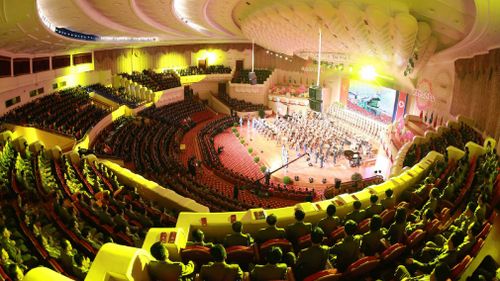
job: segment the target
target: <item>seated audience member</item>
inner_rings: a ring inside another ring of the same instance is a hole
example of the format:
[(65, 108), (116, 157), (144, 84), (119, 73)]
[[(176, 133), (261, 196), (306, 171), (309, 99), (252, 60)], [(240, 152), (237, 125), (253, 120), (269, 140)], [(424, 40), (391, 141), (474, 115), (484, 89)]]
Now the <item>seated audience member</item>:
[[(84, 262), (85, 259), (84, 256), (78, 253), (74, 255), (74, 262), (72, 270), (73, 274), (80, 280), (84, 280), (86, 275), (87, 275), (88, 269), (89, 271), (88, 265), (85, 265)], [(158, 279), (161, 280), (163, 279)]]
[(243, 226), (241, 222), (237, 221), (232, 224), (232, 228), (233, 232), (232, 234), (227, 234), (224, 240), (223, 244), (225, 248), (231, 247), (234, 246), (250, 246), (253, 241), (253, 240), (250, 235), (251, 234), (246, 234), (242, 233)]
[(303, 221), (305, 217), (305, 212), (299, 209), (298, 209), (296, 210), (295, 211), (295, 218), (296, 222), (287, 226), (285, 229), (287, 239), (292, 242), (296, 251), (299, 250), (299, 238), (311, 233), (312, 226), (311, 223), (306, 223)]
[(164, 244), (160, 242), (156, 242), (151, 246), (150, 250), (151, 254), (156, 260), (149, 263), (148, 271), (150, 276), (153, 281), (174, 280), (178, 280), (181, 278), (192, 275), (194, 271), (194, 265), (192, 261), (190, 261), (186, 265), (180, 262), (174, 262), (169, 259), (169, 253)]
[(257, 233), (255, 239), (259, 244), (260, 244), (272, 239), (281, 239), (286, 238), (286, 233), (284, 229), (276, 227), (277, 219), (276, 215), (272, 214), (268, 216), (267, 215), (266, 222), (268, 225), (268, 227), (260, 229)]
[(458, 260), (460, 260), (468, 254), (469, 254), (477, 240), (476, 238), (480, 233), (482, 229), (481, 225), (477, 222), (472, 222), (467, 229), (467, 234), (463, 241), (458, 247), (457, 252), (458, 250)]
[(423, 209), (420, 209), (424, 211), (428, 209), (435, 213), (438, 206), (440, 196), (440, 192), (438, 188), (432, 188), (430, 192), (429, 193), (429, 198), (422, 208)]
[(223, 246), (219, 244), (215, 244), (210, 250), (210, 253), (214, 262), (202, 266), (200, 272), (200, 276), (201, 280), (212, 281), (226, 281), (241, 280), (243, 276), (243, 272), (240, 267), (236, 264), (228, 264), (225, 262), (226, 256), (226, 252)]
[(370, 220), (370, 231), (364, 234), (362, 239), (361, 250), (366, 256), (371, 256), (382, 251), (386, 245), (383, 239), (386, 234), (386, 229), (382, 228), (382, 218), (378, 215), (374, 215)]
[(20, 267), (15, 263), (11, 263), (13, 264), (9, 264), (7, 268), (7, 275), (11, 277), (13, 281), (22, 281), (24, 278), (24, 274)]
[(449, 279), (451, 275), (451, 270), (449, 266), (444, 263), (439, 263), (432, 271), (429, 275), (426, 274), (414, 277), (410, 273), (406, 268), (406, 267), (402, 265), (398, 266), (396, 270), (395, 275), (396, 280), (403, 281), (425, 281), (429, 280), (438, 281), (445, 281)]
[(394, 244), (402, 242), (405, 234), (406, 222), (406, 209), (402, 208), (397, 208), (395, 213), (394, 220), (394, 221), (390, 226), (387, 232), (386, 238), (387, 238), (390, 244)]
[(429, 274), (438, 263), (443, 263), (452, 268), (458, 261), (458, 253), (457, 248), (463, 240), (457, 233), (453, 233), (449, 238), (447, 242), (447, 247), (443, 247), (443, 251), (436, 257), (432, 260), (428, 262), (422, 262), (412, 258), (408, 258), (406, 261), (407, 266), (410, 270), (411, 273), (417, 270), (427, 274)]
[(452, 224), (449, 228), (450, 232), (451, 231), (459, 230), (464, 232), (469, 225), (476, 221), (475, 219), (474, 212), (476, 206), (474, 202), (469, 202), (467, 205), (466, 209), (462, 212), (458, 218), (454, 220)]
[(278, 247), (272, 247), (270, 251), (269, 251), (267, 255), (267, 259), (268, 263), (264, 265), (256, 265), (252, 271), (251, 270), (250, 276), (252, 281), (280, 280), (286, 280), (287, 267), (287, 263), (280, 263), (283, 254), (281, 249)]
[(321, 228), (315, 227), (311, 234), (312, 246), (306, 249), (304, 249), (299, 253), (297, 261), (294, 268), (294, 273), (297, 280), (302, 280), (308, 276), (320, 271), (324, 269), (328, 261), (329, 257), (329, 247), (321, 245), (324, 236), (324, 232)]
[(375, 193), (370, 196), (370, 200), (371, 204), (368, 208), (367, 207), (365, 213), (367, 218), (369, 218), (376, 214), (380, 214), (383, 210), (385, 208), (381, 205), (383, 204), (378, 203), (378, 197)]
[(192, 237), (193, 241), (188, 241), (186, 245), (187, 246), (197, 246), (212, 247), (213, 245), (213, 243), (207, 242), (204, 241), (204, 235), (203, 231), (199, 229), (196, 229), (192, 231)]
[(455, 196), (456, 191), (456, 187), (455, 178), (452, 176), (451, 175), (448, 179), (446, 187), (444, 188), (442, 193), (440, 199), (445, 200), (452, 202)]
[(485, 195), (481, 194), (478, 197), (477, 202), (477, 206), (474, 212), (475, 219), (479, 222), (481, 223), (486, 219), (487, 207), (486, 203), (484, 201), (484, 196)]
[(327, 216), (319, 221), (316, 227), (320, 227), (324, 232), (327, 236), (339, 226), (340, 222), (339, 216), (335, 216), (336, 210), (336, 209), (335, 205), (331, 204), (327, 207), (326, 212)]
[(353, 208), (354, 208), (351, 212), (346, 215), (346, 221), (348, 220), (352, 220), (358, 223), (365, 219), (365, 211), (360, 209), (362, 205), (361, 202), (358, 200), (357, 200), (353, 202)]
[(360, 237), (354, 235), (357, 230), (357, 226), (356, 222), (352, 220), (348, 220), (344, 225), (344, 229), (346, 236), (343, 240), (334, 245), (330, 250), (330, 254), (334, 255), (333, 260), (334, 266), (342, 272), (346, 270), (349, 265), (357, 260), (359, 256), (360, 252), (360, 245), (361, 241)]
[(395, 207), (395, 198), (393, 197), (393, 193), (392, 189), (387, 189), (385, 192), (386, 198), (382, 200), (381, 199), (381, 203), (385, 210), (386, 209), (391, 209)]
[(65, 268), (71, 268), (73, 264), (73, 262), (74, 256), (76, 252), (72, 247), (71, 243), (67, 240), (65, 239), (63, 242), (63, 249), (61, 252), (61, 254), (59, 259), (61, 263), (61, 265)]
[(417, 218), (417, 221), (414, 222), (409, 224), (406, 228), (406, 233), (409, 235), (418, 229), (425, 229), (427, 228), (429, 223), (431, 223), (434, 218), (434, 212), (430, 209), (425, 209), (421, 215), (420, 219)]

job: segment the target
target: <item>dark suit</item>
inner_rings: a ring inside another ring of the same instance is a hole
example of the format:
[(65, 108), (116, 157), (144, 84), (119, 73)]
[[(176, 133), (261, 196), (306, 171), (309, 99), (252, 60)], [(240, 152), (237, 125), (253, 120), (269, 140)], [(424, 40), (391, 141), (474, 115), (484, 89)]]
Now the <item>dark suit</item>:
[(336, 268), (342, 272), (346, 270), (348, 266), (357, 260), (359, 256), (361, 239), (356, 236), (346, 236), (343, 240), (339, 242), (330, 249), (330, 253), (337, 256), (334, 262)]
[(405, 231), (405, 227), (406, 227), (404, 223), (400, 224), (394, 223), (389, 227), (387, 234), (387, 237), (389, 241), (390, 244), (393, 244), (404, 241), (403, 240)]
[(363, 235), (361, 249), (363, 253), (367, 256), (371, 256), (383, 250), (383, 245), (381, 241), (380, 240), (385, 237), (384, 236), (384, 232), (383, 230), (379, 230), (374, 232), (370, 231), (366, 233)]
[(372, 216), (376, 214), (380, 214), (384, 209), (384, 208), (381, 203), (377, 203), (369, 206), (366, 210), (366, 216), (367, 218), (371, 218)]
[(286, 234), (287, 239), (292, 242), (292, 243), (297, 251), (298, 249), (298, 239), (301, 237), (311, 233), (312, 227), (312, 223), (296, 222), (294, 223), (289, 225), (285, 228)]
[(202, 265), (200, 272), (200, 276), (201, 280), (212, 281), (228, 281), (241, 280), (243, 276), (243, 272), (240, 267), (236, 264), (228, 264), (225, 262), (212, 262), (207, 265)]
[(287, 266), (285, 263), (279, 263), (274, 265), (269, 263), (265, 265), (256, 265), (252, 271), (251, 270), (250, 276), (252, 281), (256, 281), (277, 280), (286, 280)]
[(354, 210), (349, 213), (348, 213), (346, 217), (346, 221), (349, 220), (353, 220), (358, 223), (362, 221), (366, 217), (365, 212), (364, 210)]
[(381, 203), (384, 209), (391, 209), (395, 207), (395, 201), (394, 197), (389, 197), (391, 198), (386, 198), (382, 200), (381, 199)]
[(234, 246), (248, 246), (252, 243), (252, 239), (250, 235), (249, 234), (237, 233), (231, 233), (233, 234), (228, 234), (224, 239), (223, 244), (225, 248), (231, 247)]
[(331, 232), (335, 230), (339, 225), (340, 224), (340, 220), (339, 217), (335, 216), (331, 217), (326, 217), (319, 221), (317, 226), (321, 228), (324, 231), (325, 235), (329, 236)]
[(299, 254), (298, 259), (295, 265), (294, 270), (295, 275), (297, 280), (301, 280), (305, 278), (310, 275), (325, 269), (325, 267), (329, 257), (329, 248), (325, 246), (319, 245), (312, 245), (311, 247), (302, 250)]
[(193, 274), (194, 270), (194, 265), (192, 261), (185, 265), (185, 264), (179, 262), (175, 262), (168, 260), (166, 261), (151, 261), (149, 264), (149, 275), (153, 281), (163, 281), (178, 280), (182, 277), (187, 276)]
[(454, 249), (452, 250), (448, 250), (442, 253), (432, 261), (427, 263), (424, 263), (414, 260), (413, 264), (412, 264), (416, 270), (419, 270), (427, 274), (428, 274), (434, 269), (437, 264), (441, 262), (447, 264), (451, 269), (458, 261), (458, 251)]
[(257, 233), (255, 240), (259, 243), (263, 243), (269, 240), (274, 239), (282, 238), (286, 238), (286, 233), (284, 229), (283, 228), (279, 228), (275, 226), (268, 226), (270, 227), (260, 229)]

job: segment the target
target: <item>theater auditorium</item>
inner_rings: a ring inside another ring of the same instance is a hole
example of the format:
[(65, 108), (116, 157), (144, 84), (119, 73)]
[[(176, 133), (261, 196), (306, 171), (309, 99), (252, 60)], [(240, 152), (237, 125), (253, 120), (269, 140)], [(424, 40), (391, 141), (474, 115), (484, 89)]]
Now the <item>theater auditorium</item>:
[(397, 281), (500, 280), (500, 156), (500, 0), (4, 0), (0, 2), (0, 281), (177, 281), (263, 281), (267, 280), (310, 281), (364, 280)]

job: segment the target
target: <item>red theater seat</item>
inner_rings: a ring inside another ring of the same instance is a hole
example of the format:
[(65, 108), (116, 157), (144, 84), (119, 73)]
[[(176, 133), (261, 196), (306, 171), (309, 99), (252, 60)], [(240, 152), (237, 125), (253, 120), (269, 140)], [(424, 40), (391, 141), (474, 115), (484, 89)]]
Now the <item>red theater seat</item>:
[(468, 255), (467, 255), (457, 264), (451, 269), (451, 276), (453, 280), (457, 280), (460, 276), (470, 264), (472, 262), (472, 258)]
[(340, 279), (342, 275), (341, 273), (338, 273), (337, 269), (326, 269), (321, 271), (320, 271), (311, 275), (310, 275), (303, 280), (306, 281), (333, 281), (340, 280)]
[(227, 259), (229, 263), (246, 264), (248, 264), (254, 261), (255, 255), (255, 249), (253, 245), (251, 246), (233, 246), (226, 249), (227, 255)]
[(395, 210), (393, 209), (385, 209), (380, 215), (382, 219), (383, 225), (385, 226), (389, 225), (392, 221), (394, 217), (395, 214)]
[(491, 224), (487, 222), (483, 227), (483, 228), (477, 237), (477, 238), (481, 238), (485, 239), (491, 229)]
[(368, 231), (369, 229), (370, 218), (367, 218), (365, 219), (358, 224), (358, 232), (362, 234)]
[(419, 245), (420, 243), (425, 237), (426, 232), (425, 231), (421, 229), (418, 229), (408, 236), (407, 240), (407, 244), (408, 248), (412, 249)]
[(471, 250), (470, 255), (471, 257), (475, 257), (480, 250), (483, 246), (485, 242), (484, 241), (482, 238), (479, 238), (476, 242)]
[(202, 266), (200, 265), (206, 264), (211, 261), (212, 261), (212, 258), (210, 254), (210, 248), (204, 246), (200, 246), (197, 245), (193, 246), (189, 246), (181, 250), (180, 254), (183, 262), (186, 263), (192, 260), (195, 264), (198, 270)]
[(343, 227), (339, 227), (333, 231), (332, 231), (330, 235), (332, 239), (334, 242), (340, 239), (345, 237), (344, 227), (342, 226)]
[(292, 246), (291, 242), (286, 239), (272, 239), (265, 242), (260, 245), (259, 254), (261, 258), (261, 259), (265, 259), (268, 250), (275, 246), (281, 248), (282, 252), (284, 253), (289, 252), (292, 250)]
[(353, 263), (349, 266), (344, 274), (344, 277), (346, 277), (346, 280), (356, 280), (355, 278), (367, 275), (379, 265), (380, 261), (381, 260), (374, 256), (367, 256), (360, 259)]
[(396, 259), (402, 255), (406, 249), (406, 245), (405, 245), (401, 243), (397, 243), (392, 245), (382, 252), (381, 257), (382, 261), (386, 263), (390, 262)]
[(299, 249), (302, 249), (307, 248), (312, 245), (311, 238), (311, 234), (307, 234), (298, 238), (298, 245)]

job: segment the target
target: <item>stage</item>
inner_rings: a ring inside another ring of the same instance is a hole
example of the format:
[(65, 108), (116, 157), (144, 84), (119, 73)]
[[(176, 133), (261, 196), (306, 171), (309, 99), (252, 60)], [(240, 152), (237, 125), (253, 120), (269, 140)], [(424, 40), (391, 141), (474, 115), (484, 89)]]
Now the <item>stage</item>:
[[(361, 174), (363, 178), (370, 177), (375, 175), (374, 170), (382, 170), (382, 175), (386, 178), (390, 169), (390, 161), (381, 147), (375, 140), (371, 140), (374, 151), (378, 151), (369, 159), (363, 159), (361, 166), (357, 167), (351, 167), (348, 160), (343, 156), (334, 164), (331, 158), (325, 163), (323, 168), (320, 167), (320, 160), (316, 160), (314, 155), (309, 155), (310, 161), (307, 161), (308, 156), (305, 156), (273, 174), (272, 181), (276, 183), (281, 182), (284, 176), (288, 176), (294, 180), (295, 176), (299, 176), (299, 180), (293, 184), (303, 187), (314, 187), (316, 191), (320, 191), (326, 187), (334, 184), (335, 177), (345, 181), (350, 181), (353, 173), (357, 172)], [(259, 164), (253, 164), (252, 170), (255, 176), (264, 174), (254, 171), (264, 164), (272, 171), (283, 165), (281, 157), (282, 149), (282, 145), (271, 139), (267, 139), (255, 129), (251, 129), (244, 123), (242, 127), (238, 127), (238, 131), (241, 137), (245, 138), (245, 144), (241, 144), (239, 139), (228, 129), (217, 137), (223, 138), (226, 145), (234, 148), (228, 149), (224, 149), (224, 158), (229, 159), (237, 159), (247, 164), (246, 169), (257, 155), (260, 159)], [(288, 150), (289, 163), (304, 153), (301, 150), (298, 154), (295, 150)], [(253, 148), (252, 156), (247, 152), (248, 148)], [(311, 185), (309, 182), (309, 176), (315, 179)], [(321, 183), (323, 178), (326, 178), (326, 184)], [(241, 146), (237, 149), (234, 149), (235, 146)], [(222, 144), (217, 139), (216, 143)]]

